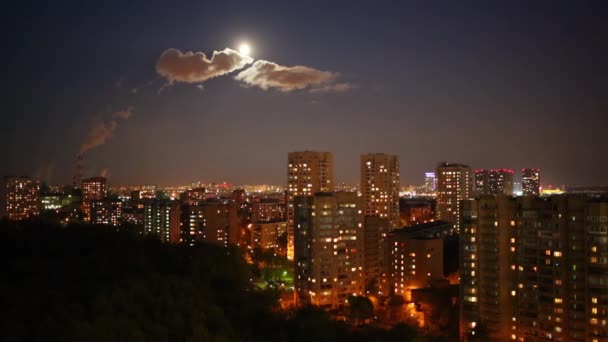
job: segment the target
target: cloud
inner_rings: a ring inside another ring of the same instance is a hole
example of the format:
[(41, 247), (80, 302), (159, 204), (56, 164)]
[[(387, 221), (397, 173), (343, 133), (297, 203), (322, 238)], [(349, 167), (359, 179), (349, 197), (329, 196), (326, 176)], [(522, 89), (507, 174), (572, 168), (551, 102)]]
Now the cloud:
[(351, 90), (355, 88), (356, 88), (356, 86), (352, 84), (348, 83), (337, 83), (333, 84), (329, 84), (321, 87), (313, 88), (309, 91), (312, 93), (325, 92), (343, 92)]
[(81, 145), (79, 150), (79, 154), (82, 155), (86, 152), (94, 148), (104, 144), (109, 140), (115, 130), (118, 126), (119, 120), (126, 120), (133, 114), (134, 108), (129, 106), (127, 109), (116, 112), (112, 114), (112, 119), (107, 122), (103, 122), (96, 125), (90, 130), (85, 140)]
[[(264, 60), (258, 60), (252, 66), (245, 70), (240, 72), (235, 78), (251, 86), (257, 86), (265, 90), (272, 88), (285, 92), (296, 90), (300, 90), (308, 88), (313, 89), (320, 89), (328, 86), (338, 77), (337, 73), (327, 71), (323, 71), (308, 67), (299, 65), (290, 67), (282, 66), (272, 62)], [(344, 85), (338, 87), (346, 90)]]
[(201, 83), (209, 79), (223, 75), (242, 68), (248, 64), (254, 62), (252, 58), (241, 54), (237, 51), (227, 48), (222, 51), (214, 51), (210, 60), (203, 52), (184, 52), (171, 48), (164, 51), (157, 62), (156, 67), (157, 73), (167, 79), (170, 85), (175, 82), (194, 83)]

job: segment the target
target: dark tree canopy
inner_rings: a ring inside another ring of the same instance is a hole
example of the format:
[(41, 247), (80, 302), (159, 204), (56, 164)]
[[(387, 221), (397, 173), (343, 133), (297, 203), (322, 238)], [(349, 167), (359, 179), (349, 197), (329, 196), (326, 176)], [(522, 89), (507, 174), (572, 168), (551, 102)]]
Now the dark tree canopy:
[[(0, 303), (3, 315), (0, 330), (0, 340), (5, 341), (304, 341), (333, 341), (340, 340), (363, 341), (407, 341), (417, 331), (410, 329), (403, 335), (396, 330), (385, 330), (374, 328), (356, 329), (343, 322), (332, 320), (326, 312), (315, 308), (304, 308), (292, 313), (278, 310), (276, 292), (258, 290), (252, 283), (252, 267), (246, 263), (238, 249), (202, 244), (193, 247), (163, 244), (156, 239), (145, 237), (131, 231), (106, 227), (84, 226), (58, 227), (41, 223), (0, 223), (0, 256), (3, 262), (3, 279), (0, 283)], [(373, 309), (368, 299), (360, 297), (353, 302), (357, 318), (368, 318)]]

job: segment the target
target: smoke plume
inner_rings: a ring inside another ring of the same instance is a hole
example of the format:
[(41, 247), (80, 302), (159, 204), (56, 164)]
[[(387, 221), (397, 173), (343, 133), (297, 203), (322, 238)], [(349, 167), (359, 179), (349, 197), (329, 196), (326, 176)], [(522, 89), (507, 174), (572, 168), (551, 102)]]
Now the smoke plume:
[(103, 122), (96, 125), (91, 129), (82, 145), (80, 146), (79, 153), (81, 155), (94, 148), (104, 144), (110, 139), (115, 129), (117, 128), (120, 121), (128, 119), (133, 113), (134, 109), (133, 107), (127, 107), (129, 108), (113, 113), (112, 118), (109, 122)]

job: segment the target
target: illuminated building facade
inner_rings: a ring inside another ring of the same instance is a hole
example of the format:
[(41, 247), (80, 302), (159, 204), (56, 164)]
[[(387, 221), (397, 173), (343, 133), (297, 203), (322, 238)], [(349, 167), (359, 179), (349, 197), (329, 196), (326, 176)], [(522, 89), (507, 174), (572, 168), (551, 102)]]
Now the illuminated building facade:
[(492, 340), (543, 341), (547, 340), (568, 341), (608, 341), (608, 199), (595, 199), (580, 195), (565, 195), (547, 198), (498, 196), (481, 198), (463, 202), (463, 227), (460, 238), (460, 256), (461, 334), (463, 338), (471, 335), (482, 325)]
[(91, 201), (91, 223), (98, 224), (118, 226), (122, 223), (123, 205), (122, 201), (116, 200), (102, 200), (98, 201)]
[(389, 223), (388, 219), (375, 216), (365, 216), (364, 221), (364, 266), (365, 288), (366, 294), (370, 294), (384, 296), (388, 294), (389, 251), (387, 249), (387, 235), (389, 232)]
[(370, 154), (362, 155), (360, 161), (361, 179), (360, 189), (364, 203), (364, 214), (367, 216), (379, 216), (377, 217), (388, 219), (390, 230), (395, 229), (400, 227), (399, 209), (399, 189), (400, 185), (398, 156), (381, 153)]
[(436, 190), (436, 176), (435, 172), (426, 172), (425, 175), (425, 183), (424, 188), (425, 186), (426, 193), (434, 193)]
[(279, 199), (273, 198), (257, 198), (253, 200), (252, 206), (251, 221), (255, 223), (258, 222), (268, 222), (272, 221), (283, 220), (285, 216), (285, 207)]
[(286, 232), (287, 225), (285, 221), (278, 221), (276, 222), (260, 222), (252, 224), (251, 233), (251, 246), (254, 248), (260, 248), (263, 250), (274, 249), (279, 248), (278, 241), (278, 237)]
[(475, 185), (474, 192), (475, 196), (490, 195), (497, 195), (502, 194), (510, 196), (513, 195), (514, 185), (513, 179), (514, 171), (510, 169), (477, 169), (475, 172)]
[(461, 201), (472, 197), (472, 172), (470, 167), (462, 164), (442, 163), (438, 165), (436, 173), (437, 177), (437, 194), (436, 215), (437, 219), (447, 221), (453, 223), (455, 231), (458, 232), (461, 226), (460, 216), (461, 208)]
[(58, 195), (51, 195), (47, 194), (40, 197), (41, 203), (41, 209), (46, 210), (55, 210), (59, 209), (63, 206), (62, 203), (62, 196)]
[(540, 170), (532, 168), (523, 168), (522, 171), (522, 191), (524, 196), (540, 196)]
[(433, 239), (418, 237), (412, 237), (408, 236), (407, 228), (392, 231), (389, 235), (390, 263), (390, 277), (391, 293), (402, 296), (409, 301), (411, 297), (411, 290), (428, 287), (435, 280), (444, 279), (443, 260), (443, 238)]
[(186, 243), (191, 245), (198, 241), (202, 241), (228, 247), (229, 244), (237, 244), (239, 236), (239, 229), (238, 208), (237, 204), (233, 202), (225, 203), (217, 202), (219, 203), (205, 203), (191, 206), (183, 205), (181, 209), (181, 231), (180, 242)]
[(363, 218), (361, 197), (353, 192), (334, 192), (332, 193), (317, 193), (312, 196), (297, 196), (294, 200), (296, 233), (295, 238), (295, 283), (296, 299), (299, 306), (308, 303), (326, 308), (336, 308), (342, 306), (350, 295), (361, 295), (364, 289), (363, 266), (364, 259), (363, 250)]
[(196, 205), (204, 202), (206, 198), (205, 198), (206, 190), (207, 189), (203, 188), (198, 188), (190, 189), (180, 194), (180, 200), (182, 204), (191, 205)]
[(334, 184), (333, 167), (333, 154), (326, 152), (302, 151), (304, 152), (292, 152), (288, 153), (288, 160), (287, 177), (288, 181), (287, 196), (287, 216), (288, 228), (287, 235), (288, 239), (287, 244), (287, 258), (293, 261), (294, 255), (294, 196), (311, 196), (318, 192), (328, 192), (333, 191)]
[(107, 194), (107, 179), (104, 177), (95, 177), (91, 178), (85, 179), (82, 182), (82, 209), (84, 214), (84, 218), (86, 222), (91, 222), (91, 203), (94, 201), (98, 201), (106, 198)]
[(39, 215), (40, 211), (40, 181), (27, 177), (4, 177), (0, 183), (0, 218), (8, 218), (9, 220), (18, 221), (31, 218)]
[(405, 226), (422, 223), (431, 222), (435, 220), (434, 200), (418, 199), (401, 198), (399, 199), (401, 226)]
[(178, 201), (151, 200), (145, 203), (144, 214), (144, 233), (157, 236), (162, 242), (177, 243), (181, 242), (181, 229), (180, 225), (181, 213), (181, 207)]

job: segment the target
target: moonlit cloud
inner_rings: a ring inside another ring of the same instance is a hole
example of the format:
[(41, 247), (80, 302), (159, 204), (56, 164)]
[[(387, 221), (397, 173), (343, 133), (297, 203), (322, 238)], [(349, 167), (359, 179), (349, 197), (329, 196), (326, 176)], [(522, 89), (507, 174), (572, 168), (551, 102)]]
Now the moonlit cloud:
[(134, 109), (133, 107), (129, 107), (124, 110), (118, 111), (112, 114), (112, 119), (107, 122), (103, 122), (96, 125), (90, 130), (85, 140), (80, 147), (79, 154), (82, 155), (86, 152), (94, 148), (104, 144), (110, 139), (114, 131), (118, 126), (119, 120), (125, 120), (132, 116)]
[(323, 86), (315, 88), (310, 89), (310, 92), (314, 93), (323, 92), (343, 92), (351, 90), (355, 88), (356, 88), (356, 86), (352, 84), (348, 83), (336, 83), (334, 84), (330, 84)]
[(285, 92), (296, 90), (308, 89), (320, 91), (343, 91), (349, 89), (346, 83), (332, 84), (339, 75), (335, 72), (323, 71), (308, 67), (299, 65), (290, 67), (282, 66), (272, 62), (264, 60), (258, 60), (249, 68), (240, 72), (235, 78), (251, 86), (257, 86), (265, 90), (273, 88)]
[(171, 48), (164, 51), (161, 55), (156, 65), (156, 70), (158, 74), (166, 78), (171, 85), (175, 82), (194, 83), (201, 83), (209, 79), (223, 75), (242, 68), (248, 64), (252, 63), (253, 59), (234, 50), (227, 48), (222, 51), (214, 51), (210, 60), (203, 52), (182, 52), (176, 49)]

